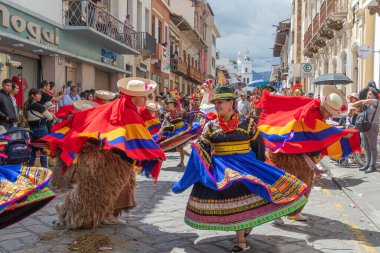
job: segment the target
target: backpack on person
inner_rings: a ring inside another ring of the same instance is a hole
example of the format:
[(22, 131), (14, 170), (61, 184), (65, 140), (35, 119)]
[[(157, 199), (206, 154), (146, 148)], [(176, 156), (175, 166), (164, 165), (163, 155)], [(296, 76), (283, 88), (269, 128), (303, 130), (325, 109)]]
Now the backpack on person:
[(379, 102), (377, 102), (376, 108), (373, 114), (371, 121), (368, 120), (368, 109), (362, 110), (362, 112), (358, 114), (355, 124), (355, 128), (361, 132), (367, 132), (371, 129), (374, 118), (377, 111), (378, 106)]

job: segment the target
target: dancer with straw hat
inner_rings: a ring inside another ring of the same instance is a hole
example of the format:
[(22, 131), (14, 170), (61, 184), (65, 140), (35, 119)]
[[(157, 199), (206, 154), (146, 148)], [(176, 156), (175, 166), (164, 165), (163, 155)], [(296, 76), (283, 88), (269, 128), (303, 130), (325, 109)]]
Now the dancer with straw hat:
[(116, 94), (112, 92), (104, 90), (98, 90), (96, 91), (95, 92), (95, 97), (94, 102), (98, 103), (100, 105), (105, 104), (109, 102), (115, 98), (116, 96)]
[[(149, 175), (156, 180), (159, 174), (162, 161), (165, 157), (164, 153), (154, 141), (137, 111), (137, 106), (142, 106), (146, 103), (147, 95), (153, 92), (157, 84), (149, 79), (135, 78), (124, 78), (118, 81), (117, 85), (122, 94), (120, 98), (112, 102), (103, 105), (77, 112), (74, 117), (69, 119), (70, 128), (64, 135), (62, 139), (56, 140), (48, 140), (53, 155), (59, 148), (62, 152), (60, 157), (68, 167), (76, 160), (76, 172), (74, 189), (67, 194), (63, 203), (57, 205), (58, 219), (69, 228), (75, 229), (96, 227), (103, 221), (119, 224), (119, 219), (115, 216), (130, 208), (132, 203), (123, 202), (124, 192), (132, 193), (136, 183), (133, 165), (137, 162), (142, 162), (149, 166), (143, 166), (142, 174)], [(135, 205), (134, 198), (131, 206)]]
[[(360, 150), (360, 141), (358, 131), (350, 129), (343, 130), (328, 124), (324, 120), (334, 117), (342, 117), (348, 114), (348, 105), (347, 100), (339, 90), (332, 86), (326, 85), (321, 92), (321, 100), (303, 97), (270, 95), (268, 91), (264, 91), (262, 98), (256, 105), (264, 110), (261, 114), (258, 128), (261, 132), (266, 145), (269, 149), (268, 158), (272, 164), (295, 176), (308, 185), (308, 190), (305, 196), (308, 197), (312, 187), (315, 173), (320, 173), (315, 164), (325, 155), (329, 156), (335, 159), (339, 159), (347, 156), (351, 153)], [(289, 216), (290, 219), (300, 221), (307, 221), (308, 217), (301, 214), (302, 208)], [(284, 223), (280, 218), (275, 224), (280, 225)]]

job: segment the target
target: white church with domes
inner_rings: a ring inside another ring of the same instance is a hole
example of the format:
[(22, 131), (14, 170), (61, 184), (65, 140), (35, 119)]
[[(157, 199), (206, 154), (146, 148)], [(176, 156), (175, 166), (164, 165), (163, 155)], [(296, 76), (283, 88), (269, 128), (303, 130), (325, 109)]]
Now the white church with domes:
[(217, 60), (217, 66), (221, 66), (220, 67), (225, 69), (229, 72), (230, 76), (230, 83), (243, 82), (247, 83), (248, 84), (252, 82), (253, 80), (253, 62), (251, 59), (248, 51), (247, 50), (243, 56), (240, 51), (239, 53), (238, 51), (237, 59), (235, 60), (228, 58), (221, 58)]
[(246, 51), (243, 57), (240, 52), (238, 53), (237, 64), (238, 76), (241, 82), (247, 83), (248, 84), (252, 82), (253, 80), (253, 62), (250, 57), (248, 51)]

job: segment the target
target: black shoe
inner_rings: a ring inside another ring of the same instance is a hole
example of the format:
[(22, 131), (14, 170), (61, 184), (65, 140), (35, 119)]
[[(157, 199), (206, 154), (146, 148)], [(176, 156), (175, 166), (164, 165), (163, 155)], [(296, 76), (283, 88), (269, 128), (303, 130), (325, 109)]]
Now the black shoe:
[(371, 167), (365, 171), (366, 174), (374, 172), (376, 172), (376, 168), (372, 167)]
[(365, 171), (369, 169), (369, 165), (367, 165), (359, 169), (359, 171)]

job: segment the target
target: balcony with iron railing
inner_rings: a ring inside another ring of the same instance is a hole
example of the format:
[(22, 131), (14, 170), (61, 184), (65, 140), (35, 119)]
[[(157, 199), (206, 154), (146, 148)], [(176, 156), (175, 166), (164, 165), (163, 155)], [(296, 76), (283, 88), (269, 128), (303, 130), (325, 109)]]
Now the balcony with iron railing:
[(319, 11), (313, 18), (312, 25), (311, 23), (304, 35), (304, 46), (307, 51), (311, 51), (313, 52), (308, 52), (308, 56), (314, 54), (317, 49), (326, 45), (326, 40), (330, 39), (334, 36), (335, 32), (340, 30), (343, 26), (343, 22), (347, 15), (347, 0), (327, 0), (323, 2)]
[(124, 54), (140, 54), (139, 49), (146, 47), (149, 47), (151, 42), (147, 42), (147, 35), (143, 33), (141, 35), (135, 31), (128, 25), (112, 15), (103, 8), (103, 6), (98, 5), (89, 0), (62, 0), (64, 13), (63, 17), (66, 30), (70, 30), (78, 36), (84, 36), (90, 40), (94, 40), (101, 45), (117, 53)]
[(140, 51), (143, 56), (153, 56), (157, 55), (158, 50), (157, 52), (156, 44), (159, 45), (156, 43), (156, 39), (150, 34), (146, 32), (138, 32), (137, 37), (137, 49)]

